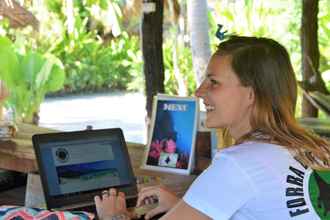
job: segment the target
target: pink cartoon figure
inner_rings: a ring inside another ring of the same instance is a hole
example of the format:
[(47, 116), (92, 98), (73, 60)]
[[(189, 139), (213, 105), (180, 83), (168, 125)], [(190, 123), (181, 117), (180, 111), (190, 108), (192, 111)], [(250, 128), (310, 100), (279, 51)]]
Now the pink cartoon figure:
[(159, 159), (160, 155), (161, 151), (162, 153), (163, 142), (158, 140), (154, 140), (151, 144), (150, 150), (149, 153), (149, 157), (150, 157), (154, 159)]
[(176, 149), (176, 142), (174, 140), (170, 138), (170, 140), (169, 138), (166, 142), (165, 140), (165, 146), (164, 151), (167, 153), (175, 153)]

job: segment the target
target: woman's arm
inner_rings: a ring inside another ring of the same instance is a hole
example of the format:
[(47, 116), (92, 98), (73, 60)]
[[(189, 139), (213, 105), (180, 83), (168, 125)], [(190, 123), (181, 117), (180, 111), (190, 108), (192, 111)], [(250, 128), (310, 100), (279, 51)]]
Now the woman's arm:
[(175, 220), (180, 219), (199, 220), (208, 220), (212, 219), (208, 217), (208, 216), (197, 210), (188, 205), (187, 203), (182, 200), (179, 201), (177, 205), (170, 210), (166, 215), (161, 218), (161, 220)]
[[(193, 208), (183, 201), (176, 198), (173, 194), (162, 187), (149, 187), (142, 192), (139, 198), (138, 205), (145, 203), (145, 199), (155, 194), (159, 199), (159, 206), (150, 212), (146, 214), (146, 219), (149, 219), (155, 215), (171, 209), (166, 215), (161, 218), (163, 220), (189, 219), (192, 220), (207, 220), (211, 219), (204, 214)], [(95, 196), (95, 202), (98, 215), (101, 220), (112, 220), (116, 216), (124, 215), (126, 217), (121, 219), (129, 219), (135, 216), (128, 212), (126, 208), (125, 196), (122, 192), (117, 193), (116, 189), (111, 189), (108, 191), (104, 191), (101, 196)], [(173, 204), (173, 209), (170, 204)]]

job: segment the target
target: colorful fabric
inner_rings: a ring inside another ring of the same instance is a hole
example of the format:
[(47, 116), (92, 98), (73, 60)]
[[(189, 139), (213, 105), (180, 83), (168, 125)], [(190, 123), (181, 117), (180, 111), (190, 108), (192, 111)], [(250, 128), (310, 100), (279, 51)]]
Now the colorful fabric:
[(70, 220), (90, 220), (94, 219), (95, 215), (90, 213), (79, 211), (75, 211), (71, 212), (67, 211), (51, 211), (43, 209), (35, 208), (30, 208), (14, 206), (0, 206), (0, 219), (5, 220)]

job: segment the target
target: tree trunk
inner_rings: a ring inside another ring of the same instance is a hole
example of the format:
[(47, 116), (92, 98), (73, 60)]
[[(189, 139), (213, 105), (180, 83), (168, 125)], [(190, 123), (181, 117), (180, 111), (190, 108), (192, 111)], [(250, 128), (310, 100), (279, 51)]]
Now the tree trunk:
[[(163, 38), (162, 40), (163, 28), (163, 0), (150, 0), (148, 1), (144, 1), (143, 6), (143, 13), (141, 30), (142, 48), (143, 61), (144, 61), (143, 67), (145, 78), (146, 94), (147, 100), (146, 104), (147, 116), (149, 120), (152, 113), (152, 104), (153, 96), (160, 92), (160, 93), (164, 93), (164, 74), (163, 55), (162, 46)], [(155, 10), (151, 9), (155, 6)]]
[(207, 64), (211, 55), (209, 35), (208, 34), (209, 28), (207, 12), (207, 0), (188, 0), (188, 20), (191, 36), (191, 43), (193, 64), (197, 85), (199, 85), (202, 81)]
[[(302, 74), (303, 82), (308, 82), (314, 76), (316, 80), (322, 80), (318, 72), (319, 64), (319, 58), (320, 56), (318, 46), (318, 37), (317, 33), (318, 29), (318, 21), (317, 17), (318, 13), (318, 0), (303, 0), (303, 5), (301, 27), (301, 37), (302, 59)], [(318, 113), (317, 109), (303, 96), (302, 107), (302, 117), (317, 117)]]

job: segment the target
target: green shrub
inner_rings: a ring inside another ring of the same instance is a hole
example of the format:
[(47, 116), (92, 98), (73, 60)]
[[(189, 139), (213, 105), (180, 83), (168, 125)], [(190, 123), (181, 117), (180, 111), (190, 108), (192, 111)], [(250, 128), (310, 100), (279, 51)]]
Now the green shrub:
[(17, 116), (27, 122), (32, 122), (34, 114), (38, 113), (40, 104), (43, 100), (46, 93), (56, 91), (62, 88), (64, 81), (65, 75), (61, 61), (52, 54), (40, 54), (30, 49), (26, 49), (24, 53), (19, 53), (12, 42), (6, 37), (0, 37), (0, 79), (4, 81), (9, 90), (10, 94), (7, 104), (11, 106), (15, 109)]
[[(192, 95), (196, 88), (196, 82), (195, 77), (193, 72), (192, 59), (191, 49), (187, 47), (183, 46), (179, 46), (177, 49), (178, 53), (177, 52), (178, 58), (178, 67), (181, 75), (187, 87), (187, 94)], [(178, 95), (178, 83), (174, 73), (173, 58), (173, 42), (169, 40), (164, 42), (163, 50), (164, 62), (165, 80), (164, 85), (165, 83), (165, 91), (167, 94)]]

